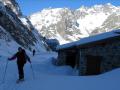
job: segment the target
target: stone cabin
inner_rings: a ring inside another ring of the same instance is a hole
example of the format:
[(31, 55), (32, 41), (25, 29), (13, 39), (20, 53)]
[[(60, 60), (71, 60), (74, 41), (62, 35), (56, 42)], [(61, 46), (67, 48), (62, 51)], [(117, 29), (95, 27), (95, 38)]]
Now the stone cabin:
[(74, 42), (58, 46), (57, 48), (58, 54), (58, 58), (57, 65), (70, 65), (70, 66), (79, 70), (79, 75), (95, 75), (103, 73), (109, 71), (113, 69), (118, 68), (120, 67), (120, 30), (112, 30), (114, 31), (104, 33), (97, 35), (84, 38)]

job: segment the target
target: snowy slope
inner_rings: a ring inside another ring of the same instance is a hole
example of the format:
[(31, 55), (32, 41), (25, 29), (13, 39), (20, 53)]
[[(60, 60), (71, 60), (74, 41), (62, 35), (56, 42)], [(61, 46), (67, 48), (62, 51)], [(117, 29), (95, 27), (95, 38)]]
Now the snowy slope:
[[(23, 47), (23, 48), (31, 50), (35, 49), (41, 52), (46, 52), (46, 48), (45, 48), (43, 40), (41, 39), (41, 35), (39, 35), (37, 31), (34, 28), (29, 20), (27, 20), (27, 18), (22, 16), (19, 6), (15, 0), (0, 0), (0, 48), (5, 52), (7, 49), (7, 48), (13, 50), (12, 49), (14, 48), (15, 51), (18, 47), (19, 46)], [(22, 22), (21, 18), (23, 17), (26, 21)], [(4, 47), (8, 47), (6, 48)], [(27, 23), (24, 23), (25, 22)]]
[(37, 40), (37, 41), (34, 45), (33, 47), (32, 45), (32, 49), (34, 49), (41, 52), (46, 52), (46, 49), (44, 45), (45, 42), (42, 40), (42, 37), (34, 27), (27, 17), (26, 16), (23, 16), (19, 17), (19, 18), (26, 27), (31, 31), (32, 31), (32, 32)]
[[(30, 65), (28, 62), (25, 66), (25, 82), (18, 84), (15, 83), (15, 82), (17, 78), (17, 69), (15, 61), (9, 62), (8, 65), (5, 82), (6, 83), (0, 84), (0, 90), (120, 90), (119, 81), (120, 83), (120, 77), (119, 79), (120, 73), (120, 69), (117, 69), (107, 73), (101, 75), (95, 76), (70, 76), (75, 74), (73, 74), (73, 69), (70, 69), (72, 68), (66, 66), (58, 67), (52, 65), (51, 62), (51, 57), (56, 57), (56, 54), (54, 53), (36, 53), (38, 54), (34, 57), (32, 57), (29, 53), (29, 56), (31, 56), (32, 63), (35, 76), (35, 79), (33, 79), (32, 74), (31, 67), (30, 69)], [(0, 81), (2, 81), (2, 78), (3, 76), (6, 63), (6, 58), (8, 57), (2, 57), (4, 56), (0, 57), (0, 64), (1, 62), (0, 71)]]
[(11, 53), (11, 54), (15, 52), (20, 45), (17, 44), (13, 39), (9, 33), (7, 33), (5, 29), (0, 26), (0, 55), (7, 56)]
[(102, 5), (95, 5), (91, 7), (87, 7), (81, 6), (79, 9), (73, 10), (66, 8), (53, 8), (43, 9), (42, 11), (32, 14), (29, 18), (32, 23), (36, 29), (37, 29), (40, 34), (48, 38), (52, 38), (53, 39), (55, 38), (59, 40), (61, 44), (63, 44), (67, 42), (70, 42), (78, 40), (82, 38), (86, 37), (100, 33), (101, 33), (113, 30), (114, 29), (119, 29), (120, 27), (120, 16), (119, 11), (120, 13), (120, 7), (118, 6), (119, 7), (114, 6), (109, 3), (108, 4)]

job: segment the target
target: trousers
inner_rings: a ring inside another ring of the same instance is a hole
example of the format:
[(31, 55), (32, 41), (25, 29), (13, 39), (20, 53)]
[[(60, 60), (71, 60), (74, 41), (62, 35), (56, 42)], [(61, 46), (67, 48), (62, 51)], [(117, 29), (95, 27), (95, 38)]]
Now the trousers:
[(23, 70), (24, 66), (25, 63), (17, 63), (18, 69), (19, 79), (24, 79), (24, 68)]

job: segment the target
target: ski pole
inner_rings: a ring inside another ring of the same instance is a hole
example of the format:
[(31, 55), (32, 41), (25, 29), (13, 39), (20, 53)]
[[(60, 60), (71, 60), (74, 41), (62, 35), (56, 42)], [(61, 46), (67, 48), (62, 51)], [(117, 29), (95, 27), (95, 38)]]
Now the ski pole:
[(8, 65), (8, 60), (7, 60), (4, 73), (3, 78), (2, 84), (3, 83), (5, 82), (6, 73)]
[(35, 79), (35, 77), (33, 69), (31, 62), (30, 64), (32, 73), (33, 79)]

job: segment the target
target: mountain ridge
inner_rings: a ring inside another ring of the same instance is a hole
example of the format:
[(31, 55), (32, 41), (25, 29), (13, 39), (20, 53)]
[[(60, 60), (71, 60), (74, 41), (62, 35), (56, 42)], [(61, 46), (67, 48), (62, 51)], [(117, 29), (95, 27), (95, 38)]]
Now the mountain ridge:
[[(118, 6), (113, 6), (112, 4), (108, 3), (107, 4), (101, 5), (95, 5), (91, 7), (88, 7), (82, 6), (78, 9), (74, 10), (72, 10), (68, 8), (53, 8), (43, 9), (43, 10), (33, 14), (29, 16), (29, 18), (33, 25), (38, 31), (41, 35), (46, 37), (48, 38), (55, 39), (53, 38), (60, 40), (58, 41), (62, 44), (69, 42), (75, 41), (80, 39), (86, 37), (93, 35), (94, 35), (108, 31), (110, 31), (114, 29), (119, 29), (120, 21), (119, 23), (120, 18), (119, 20), (120, 14), (119, 16), (120, 7)], [(116, 18), (118, 19), (113, 19)], [(110, 25), (111, 23), (111, 27)]]

